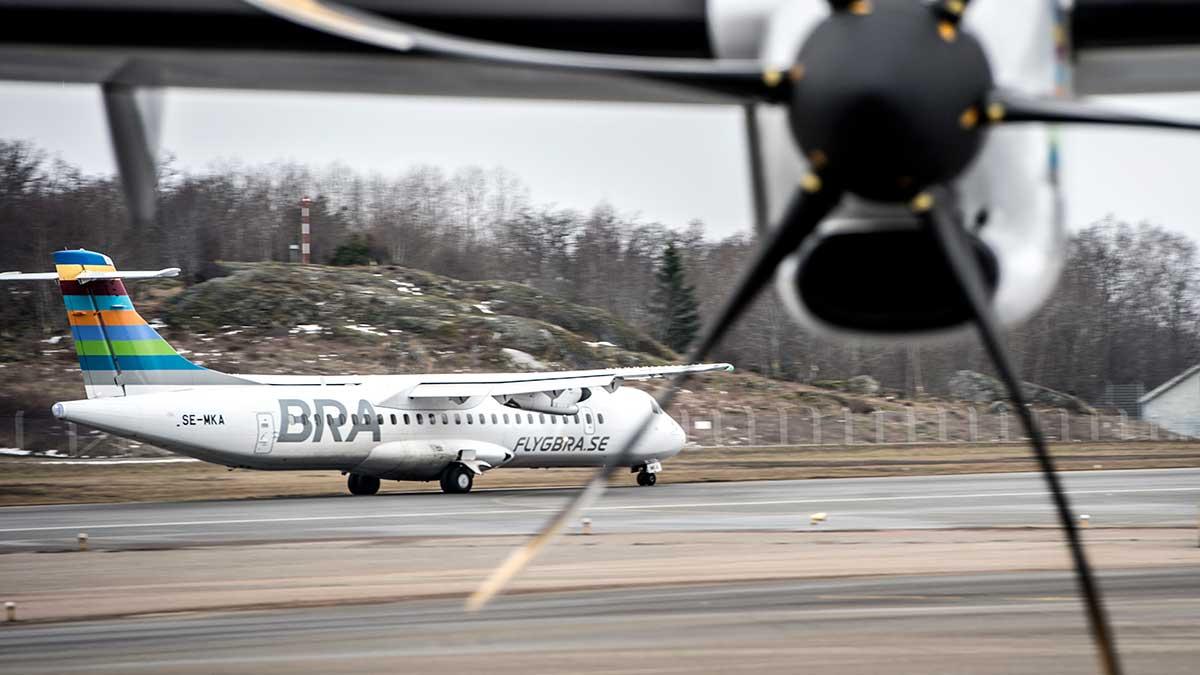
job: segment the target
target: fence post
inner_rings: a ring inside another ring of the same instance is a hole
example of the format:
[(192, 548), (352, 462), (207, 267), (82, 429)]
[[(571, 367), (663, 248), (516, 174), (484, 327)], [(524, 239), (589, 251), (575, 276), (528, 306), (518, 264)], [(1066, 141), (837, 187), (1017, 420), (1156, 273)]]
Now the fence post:
[(908, 408), (906, 418), (908, 442), (914, 444), (917, 442), (916, 435), (916, 420), (915, 413), (912, 408)]
[(779, 443), (782, 447), (788, 445), (788, 416), (786, 408), (781, 406), (779, 409)]
[(1001, 442), (1009, 442), (1008, 414), (1006, 410), (999, 413), (1000, 417), (1000, 438)]
[(822, 445), (821, 422), (821, 416), (819, 412), (815, 407), (809, 406), (805, 406), (808, 410), (810, 412), (812, 424), (812, 444), (818, 446)]
[(1126, 428), (1128, 415), (1123, 409), (1119, 409), (1119, 440), (1123, 441), (1127, 440)]
[(939, 442), (944, 443), (948, 442), (947, 434), (946, 413), (945, 409), (939, 406), (938, 409), (938, 438)]
[(747, 416), (748, 438), (748, 446), (753, 447), (757, 446), (756, 431), (756, 418), (752, 409), (749, 406), (745, 407), (745, 412)]
[(882, 410), (878, 410), (874, 412), (875, 418), (875, 444), (883, 444), (883, 439), (884, 425), (883, 423), (886, 412)]
[(713, 437), (715, 446), (720, 447), (724, 446), (722, 439), (722, 419), (720, 409), (718, 408), (713, 411)]
[(1069, 413), (1064, 409), (1060, 409), (1061, 431), (1061, 442), (1070, 442), (1071, 440), (1070, 422)]
[(851, 412), (849, 408), (843, 407), (844, 429), (844, 443), (851, 446), (854, 442), (853, 437), (853, 420), (851, 416)]
[(978, 441), (978, 414), (976, 408), (972, 406), (968, 410), (968, 419), (969, 427), (968, 431), (969, 437), (969, 442), (974, 443)]
[(24, 414), (24, 410), (20, 410), (15, 413), (14, 426), (15, 447), (19, 450), (24, 450), (24, 438), (23, 440), (24, 430), (23, 420)]
[(67, 422), (68, 446), (68, 452), (69, 456), (76, 457), (78, 454), (78, 445), (76, 424), (72, 422)]
[(1091, 418), (1092, 442), (1099, 442), (1100, 425), (1099, 420), (1099, 414), (1094, 413)]
[(1151, 416), (1149, 421), (1150, 427), (1149, 436), (1151, 441), (1158, 441), (1158, 426), (1157, 422), (1158, 416)]

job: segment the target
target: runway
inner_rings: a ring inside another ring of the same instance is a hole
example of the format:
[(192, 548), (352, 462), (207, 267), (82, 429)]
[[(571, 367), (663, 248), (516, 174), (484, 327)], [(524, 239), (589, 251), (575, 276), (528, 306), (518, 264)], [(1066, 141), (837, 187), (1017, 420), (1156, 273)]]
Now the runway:
[[(565, 489), (486, 490), (486, 479), (479, 480), (480, 489), (468, 495), (421, 493), (253, 500), (20, 507), (0, 508), (0, 552), (74, 548), (76, 533), (87, 532), (95, 547), (178, 546), (200, 544), (258, 543), (380, 537), (528, 534), (537, 530), (571, 493)], [(806, 526), (808, 513), (828, 512), (827, 529), (849, 530), (1053, 526), (1056, 522), (1040, 475), (1031, 473), (661, 485), (650, 488), (614, 487), (588, 512), (597, 533), (782, 530)], [(1195, 526), (1200, 495), (1200, 469), (1159, 469), (1153, 470), (1070, 472), (1062, 474), (1077, 513), (1090, 515), (1093, 526)]]
[[(482, 616), (465, 615), (456, 599), (359, 606), (71, 623), (0, 629), (0, 652), (8, 673), (241, 673), (486, 672), (495, 674), (540, 672), (645, 673), (737, 672), (925, 673), (1094, 673), (1097, 669), (1070, 578), (1060, 572), (749, 583), (524, 595), (504, 598)], [(1104, 581), (1128, 672), (1192, 673), (1200, 657), (1200, 577), (1191, 570), (1105, 574)]]
[[(241, 673), (486, 672), (490, 675), (558, 673), (824, 672), (834, 674), (961, 672), (983, 673), (1095, 673), (1096, 663), (1057, 533), (1053, 514), (1037, 474), (988, 475), (664, 485), (612, 489), (589, 513), (597, 535), (565, 537), (482, 615), (464, 614), (461, 598), (520, 540), (513, 537), (534, 531), (570, 495), (568, 490), (482, 490), (468, 495), (406, 494), (355, 497), (0, 508), (0, 595), (15, 597), (32, 623), (0, 624), (0, 660), (6, 671), (25, 673)], [(1195, 532), (1200, 469), (1064, 473), (1077, 512), (1092, 516), (1087, 542), (1097, 564), (1128, 672), (1192, 673), (1200, 658), (1200, 559)], [(54, 553), (73, 550), (78, 531), (89, 532), (92, 553)], [(816, 530), (807, 519), (815, 511), (827, 512), (829, 521)]]

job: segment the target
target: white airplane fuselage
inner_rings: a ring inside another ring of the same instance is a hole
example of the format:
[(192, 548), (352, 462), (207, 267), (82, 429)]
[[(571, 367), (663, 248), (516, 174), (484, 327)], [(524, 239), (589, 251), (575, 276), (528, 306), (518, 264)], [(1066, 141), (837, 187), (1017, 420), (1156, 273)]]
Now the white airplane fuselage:
[(407, 376), (363, 377), (360, 384), (211, 386), (130, 396), (69, 401), (54, 406), (56, 417), (160, 446), (202, 460), (233, 467), (267, 470), (337, 470), (396, 480), (435, 480), (451, 463), (465, 463), (478, 473), (503, 466), (531, 468), (599, 466), (612, 461), (633, 438), (639, 426), (649, 417), (649, 426), (623, 464), (641, 466), (677, 455), (685, 443), (685, 433), (671, 417), (658, 411), (649, 393), (623, 386), (611, 392), (597, 387), (575, 415), (537, 413), (505, 406), (491, 396), (476, 396), (463, 400), (390, 397), (388, 407), (371, 402), (381, 400), (379, 393), (403, 390)]

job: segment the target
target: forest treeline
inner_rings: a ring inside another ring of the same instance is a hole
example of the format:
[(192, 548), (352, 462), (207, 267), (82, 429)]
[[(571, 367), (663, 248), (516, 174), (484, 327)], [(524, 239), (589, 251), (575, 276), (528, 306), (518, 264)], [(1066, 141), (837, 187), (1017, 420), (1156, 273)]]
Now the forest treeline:
[[(749, 257), (753, 243), (748, 235), (711, 240), (698, 220), (675, 228), (630, 216), (604, 202), (585, 212), (534, 202), (521, 179), (504, 169), (414, 167), (396, 176), (364, 175), (339, 164), (319, 170), (295, 163), (218, 167), (200, 174), (182, 173), (166, 162), (161, 172), (158, 222), (141, 232), (129, 224), (116, 178), (90, 176), (25, 142), (0, 140), (0, 270), (45, 270), (53, 250), (66, 246), (106, 251), (124, 268), (179, 266), (194, 280), (214, 260), (288, 260), (290, 244), (299, 242), (299, 198), (311, 196), (313, 262), (330, 262), (340, 247), (351, 244), (381, 263), (401, 265), (467, 279), (500, 279), (524, 282), (574, 302), (601, 307), (654, 334), (662, 333), (653, 293), (664, 249), (673, 241), (699, 304), (701, 319), (710, 315)], [(1029, 323), (1011, 332), (1008, 339), (1026, 379), (1096, 400), (1108, 383), (1157, 385), (1200, 360), (1200, 287), (1195, 244), (1187, 237), (1153, 226), (1106, 220), (1073, 235), (1065, 271), (1055, 296)], [(804, 381), (838, 379), (868, 373), (893, 390), (941, 392), (957, 369), (988, 370), (986, 359), (972, 341), (908, 348), (816, 339), (793, 324), (770, 293), (756, 305), (713, 357), (771, 376)], [(0, 316), (5, 331), (31, 326), (49, 330), (60, 324), (61, 305), (49, 290), (17, 295), (10, 290)]]

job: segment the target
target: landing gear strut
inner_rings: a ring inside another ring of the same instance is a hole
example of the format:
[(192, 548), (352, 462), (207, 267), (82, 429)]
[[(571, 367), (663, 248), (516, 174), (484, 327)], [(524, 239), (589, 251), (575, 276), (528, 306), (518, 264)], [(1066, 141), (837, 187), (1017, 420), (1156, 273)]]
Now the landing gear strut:
[(637, 482), (639, 486), (652, 486), (656, 484), (656, 474), (650, 473), (643, 469), (637, 475)]
[(464, 465), (459, 463), (452, 463), (444, 471), (439, 482), (444, 493), (468, 493), (472, 488), (473, 484), (474, 474), (472, 470)]
[(373, 495), (377, 493), (380, 487), (380, 480), (378, 477), (354, 473), (350, 473), (347, 480), (348, 488), (351, 494), (356, 495)]

